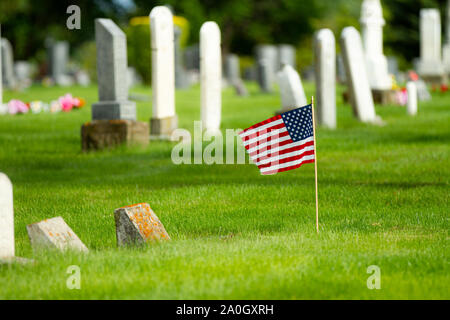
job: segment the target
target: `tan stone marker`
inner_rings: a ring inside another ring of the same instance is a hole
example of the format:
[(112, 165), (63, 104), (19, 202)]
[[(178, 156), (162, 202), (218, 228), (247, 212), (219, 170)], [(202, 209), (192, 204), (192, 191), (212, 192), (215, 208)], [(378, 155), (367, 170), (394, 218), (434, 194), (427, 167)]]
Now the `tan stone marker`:
[(62, 217), (57, 217), (48, 219), (26, 226), (33, 250), (46, 249), (56, 249), (61, 251), (70, 250), (76, 250), (84, 252), (88, 252), (88, 249), (73, 231), (65, 222)]
[(149, 203), (141, 203), (139, 204), (131, 205), (116, 209), (114, 212), (116, 229), (117, 244), (118, 246), (135, 245), (146, 243), (150, 241), (171, 240), (163, 225), (150, 207)]

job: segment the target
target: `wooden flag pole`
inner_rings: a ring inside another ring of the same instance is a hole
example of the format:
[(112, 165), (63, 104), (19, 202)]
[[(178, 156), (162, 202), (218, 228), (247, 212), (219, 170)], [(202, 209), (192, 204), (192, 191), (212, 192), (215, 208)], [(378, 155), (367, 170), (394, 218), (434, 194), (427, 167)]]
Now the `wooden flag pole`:
[(318, 234), (319, 232), (319, 225), (318, 206), (318, 192), (317, 173), (317, 161), (316, 142), (315, 122), (314, 109), (314, 96), (311, 97), (312, 115), (313, 129), (314, 149), (314, 155), (315, 159), (314, 163), (315, 167), (315, 188), (316, 208), (316, 228)]

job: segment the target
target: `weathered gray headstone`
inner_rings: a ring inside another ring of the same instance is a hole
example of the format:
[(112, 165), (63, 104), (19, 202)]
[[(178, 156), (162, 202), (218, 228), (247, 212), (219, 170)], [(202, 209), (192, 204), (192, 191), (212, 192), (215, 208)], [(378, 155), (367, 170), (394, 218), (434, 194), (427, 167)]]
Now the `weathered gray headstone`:
[(239, 57), (235, 54), (228, 54), (225, 59), (225, 76), (230, 84), (231, 84), (240, 79), (240, 72)]
[(342, 55), (338, 53), (336, 61), (337, 71), (337, 80), (341, 83), (347, 83), (346, 73)]
[(280, 114), (296, 108), (304, 106), (308, 103), (304, 92), (300, 77), (298, 73), (292, 66), (288, 65), (284, 65), (282, 69), (278, 74), (279, 85), (280, 89), (281, 100), (282, 108), (276, 113)]
[(440, 13), (438, 9), (420, 9), (420, 60), (418, 68), (418, 72), (421, 77), (426, 79), (430, 77), (440, 77), (444, 74), (444, 70), (441, 58), (441, 26)]
[(15, 88), (14, 64), (13, 53), (12, 47), (9, 41), (5, 38), (1, 38), (1, 52), (2, 50), (1, 57), (2, 61), (1, 65), (2, 69), (2, 79), (3, 85), (9, 88)]
[(116, 231), (117, 244), (120, 248), (122, 246), (137, 245), (147, 243), (151, 241), (170, 240), (170, 238), (163, 225), (147, 203), (141, 203), (134, 205), (128, 206), (117, 209), (114, 212)]
[(179, 89), (184, 89), (189, 87), (189, 82), (187, 76), (186, 71), (183, 60), (183, 51), (181, 45), (181, 30), (178, 26), (174, 26), (174, 39), (175, 61), (175, 87)]
[(447, 0), (446, 13), (445, 17), (446, 21), (446, 32), (445, 41), (443, 46), (443, 50), (442, 57), (445, 70), (447, 74), (450, 74), (450, 0)]
[(222, 100), (221, 96), (222, 82), (221, 40), (221, 35), (219, 27), (216, 22), (208, 21), (203, 24), (200, 30), (200, 70), (201, 78), (200, 82), (201, 90), (201, 118), (203, 127), (206, 131), (215, 132), (220, 129), (221, 119), (221, 110)]
[(128, 90), (126, 78), (127, 70), (127, 58), (126, 37), (123, 31), (110, 19), (95, 19), (95, 25), (97, 56), (97, 66), (98, 84), (99, 102), (92, 105), (92, 120), (116, 120), (121, 119), (132, 120), (136, 120), (136, 106), (134, 102), (128, 100)]
[(66, 41), (54, 41), (50, 39), (47, 43), (48, 62), (50, 75), (54, 82), (59, 85), (71, 85), (71, 80), (67, 73), (67, 66), (69, 58), (69, 43)]
[(388, 72), (390, 75), (394, 75), (396, 79), (398, 79), (400, 74), (399, 71), (398, 62), (397, 58), (393, 56), (389, 56), (388, 58), (387, 56), (388, 68)]
[(84, 245), (78, 237), (66, 223), (62, 217), (54, 217), (56, 218), (47, 219), (37, 223), (31, 224), (27, 226), (28, 235), (30, 239), (33, 250), (48, 249), (56, 249), (61, 251), (70, 250), (75, 250), (84, 252), (88, 252), (88, 248)]
[(407, 105), (407, 111), (409, 115), (416, 115), (417, 113), (417, 90), (415, 82), (411, 81), (408, 81), (406, 85), (407, 92), (408, 96)]
[(266, 59), (262, 59), (257, 61), (257, 78), (259, 86), (261, 90), (262, 91), (268, 93), (272, 92), (273, 88), (273, 82), (272, 80), (273, 74), (271, 70), (271, 66), (270, 65)]
[[(255, 47), (256, 58), (256, 62), (264, 64), (264, 71), (267, 76), (263, 76), (271, 83), (269, 85), (271, 86), (276, 83), (276, 74), (278, 70), (280, 70), (278, 55), (278, 48), (274, 45), (259, 45)], [(259, 66), (257, 70), (260, 70)], [(263, 91), (267, 91), (264, 88)]]
[(186, 48), (184, 52), (184, 58), (187, 71), (188, 70), (199, 70), (200, 68), (200, 55), (199, 46), (200, 45), (196, 44)]
[(450, 0), (447, 0), (446, 11), (445, 18), (446, 16), (446, 28), (445, 33), (446, 31), (445, 43), (450, 44)]
[(152, 87), (153, 93), (152, 116), (150, 121), (151, 135), (156, 137), (168, 139), (173, 131), (177, 128), (178, 119), (175, 110), (175, 63), (174, 40), (174, 29), (172, 12), (166, 6), (157, 6), (152, 9), (150, 13), (151, 42), (152, 50)]
[(336, 128), (336, 67), (335, 38), (333, 32), (329, 29), (322, 29), (315, 34), (315, 68), (316, 74), (315, 78), (316, 82), (317, 116), (318, 123), (332, 129)]
[(361, 9), (361, 15), (362, 37), (365, 55), (366, 66), (370, 85), (372, 89), (383, 90), (390, 90), (392, 86), (392, 80), (388, 73), (388, 69), (387, 60), (383, 53), (383, 33), (382, 29), (385, 22), (383, 18), (380, 0), (364, 0)]
[(127, 65), (127, 56), (126, 37), (123, 31), (110, 19), (96, 19), (95, 21), (97, 56), (97, 67), (99, 102), (92, 105), (92, 121), (84, 124), (81, 129), (82, 145), (83, 151), (97, 150), (114, 147), (121, 144), (132, 145), (138, 144), (144, 146), (148, 144), (150, 135), (148, 122), (144, 122), (136, 121), (136, 103), (128, 100)]
[(278, 69), (276, 70), (280, 70), (285, 64), (291, 65), (295, 70), (296, 66), (296, 50), (294, 46), (293, 45), (285, 44), (281, 44), (279, 45), (278, 46)]
[(13, 200), (13, 191), (12, 184), (9, 179), (6, 175), (0, 172), (0, 259), (3, 260), (13, 259), (15, 256), (14, 223)]
[(235, 54), (228, 54), (225, 60), (225, 75), (229, 84), (233, 86), (237, 95), (242, 96), (247, 96), (248, 92), (246, 87), (240, 76), (240, 70), (239, 57)]
[(372, 94), (369, 84), (366, 67), (361, 38), (357, 30), (353, 27), (347, 27), (342, 30), (340, 41), (346, 72), (347, 82), (350, 95), (350, 99), (354, 113), (361, 122), (380, 122), (376, 115), (374, 105)]

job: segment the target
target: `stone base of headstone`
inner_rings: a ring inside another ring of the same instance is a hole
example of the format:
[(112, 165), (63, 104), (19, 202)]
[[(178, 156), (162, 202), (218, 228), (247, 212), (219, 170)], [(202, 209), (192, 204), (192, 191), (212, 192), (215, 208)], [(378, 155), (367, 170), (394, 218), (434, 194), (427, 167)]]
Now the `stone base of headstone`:
[(127, 120), (136, 120), (136, 103), (132, 101), (100, 101), (92, 105), (92, 120), (118, 120), (122, 119)]
[[(398, 104), (396, 100), (396, 90), (388, 90), (372, 89), (372, 95), (374, 103), (382, 105), (393, 105)], [(345, 91), (344, 93), (343, 91), (343, 99), (345, 103), (350, 103), (351, 99), (349, 91)]]
[(149, 125), (145, 122), (126, 120), (96, 120), (84, 124), (81, 129), (82, 145), (82, 150), (84, 151), (99, 150), (107, 148), (111, 148), (122, 144), (131, 145), (139, 145), (146, 146), (149, 142)]
[(0, 265), (11, 264), (24, 264), (22, 265), (29, 264), (33, 264), (34, 262), (34, 260), (20, 257), (12, 257), (10, 258), (0, 258)]
[(147, 203), (141, 203), (134, 205), (128, 206), (117, 209), (114, 212), (116, 230), (117, 246), (141, 245), (151, 241), (170, 240), (170, 238), (163, 225)]
[(178, 118), (176, 114), (175, 116), (163, 118), (150, 118), (150, 139), (160, 140), (158, 139), (166, 140), (170, 140), (172, 133), (178, 126)]
[(421, 78), (427, 84), (435, 86), (439, 86), (443, 84), (447, 84), (448, 82), (448, 76), (445, 74), (441, 75), (422, 75)]
[(55, 249), (60, 251), (73, 250), (84, 252), (88, 252), (88, 248), (84, 245), (78, 237), (66, 223), (62, 217), (54, 217), (56, 218), (47, 219), (27, 226), (27, 231), (33, 250), (50, 249)]
[(389, 90), (376, 89), (372, 89), (372, 94), (374, 102), (374, 103), (384, 105), (393, 105), (398, 104), (396, 98), (396, 90), (388, 89)]

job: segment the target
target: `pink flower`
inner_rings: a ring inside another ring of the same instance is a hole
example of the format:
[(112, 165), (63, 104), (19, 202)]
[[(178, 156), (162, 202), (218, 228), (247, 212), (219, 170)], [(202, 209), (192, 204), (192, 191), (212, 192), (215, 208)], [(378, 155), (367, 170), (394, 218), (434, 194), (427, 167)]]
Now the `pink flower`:
[(58, 100), (61, 106), (62, 110), (63, 111), (67, 112), (73, 110), (71, 109), (79, 103), (78, 99), (71, 97), (73, 96), (69, 93), (64, 96), (60, 97)]
[(10, 114), (25, 113), (29, 112), (28, 111), (28, 106), (23, 102), (19, 100), (13, 99), (8, 102), (8, 110)]

